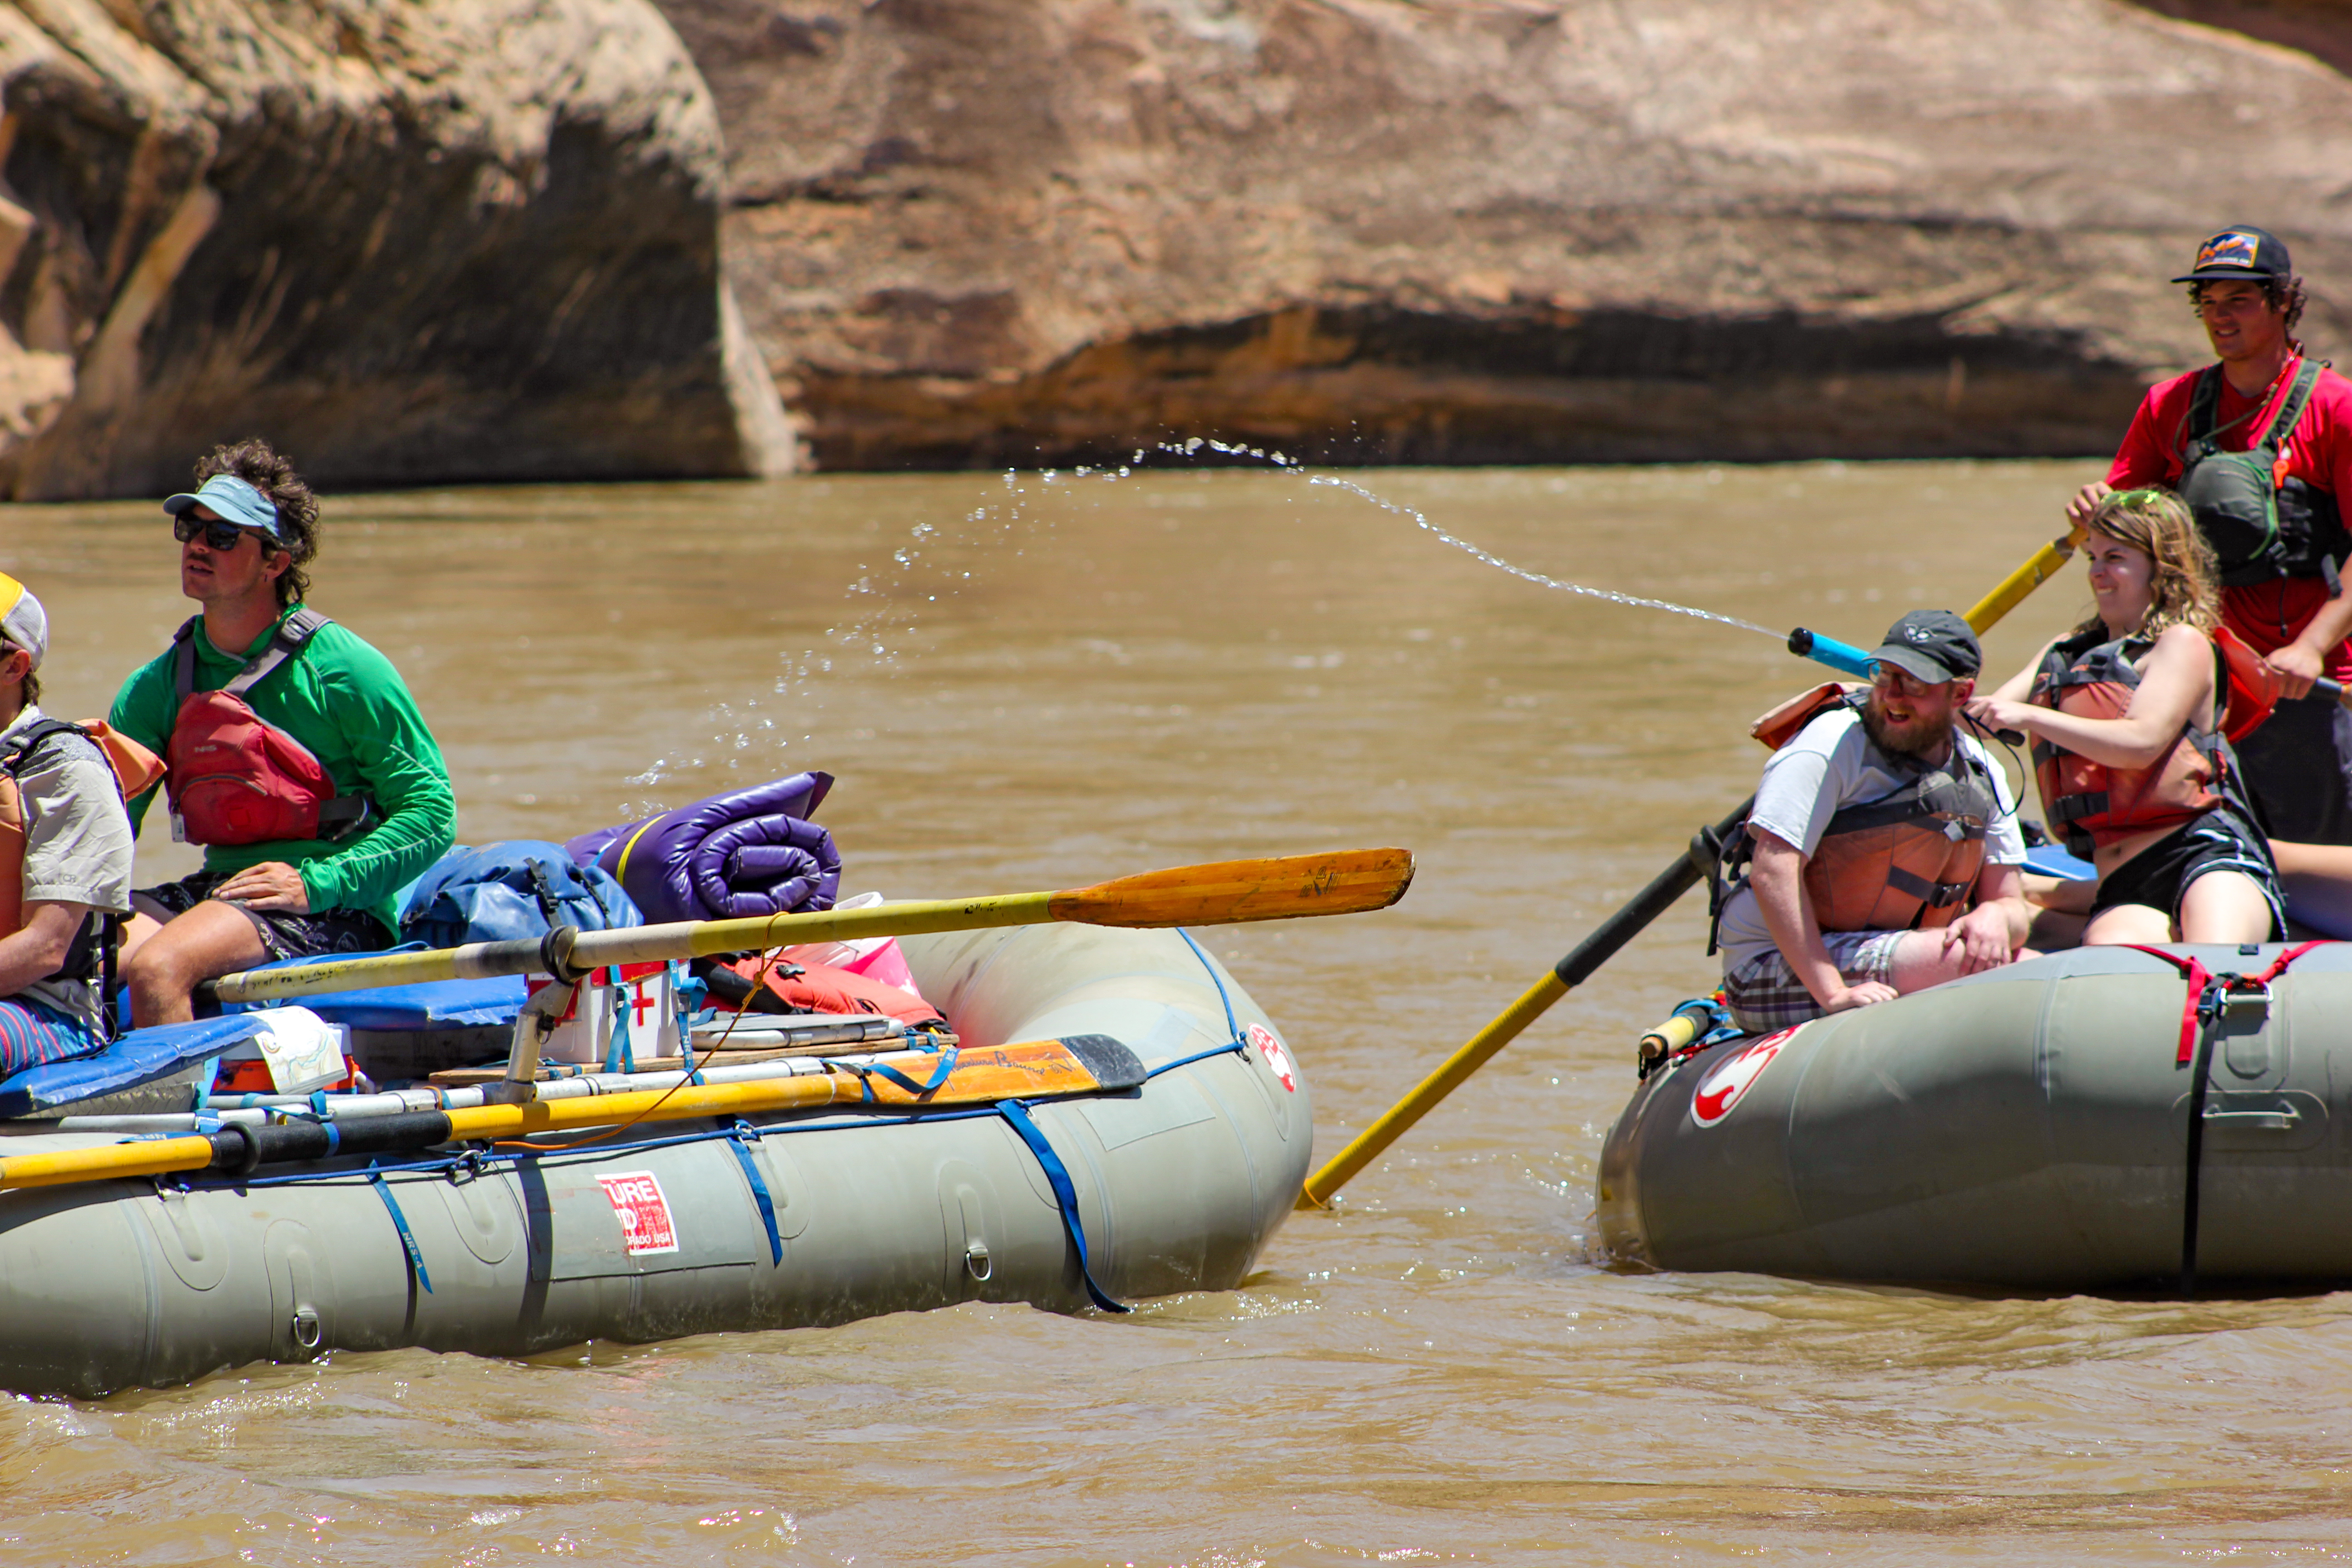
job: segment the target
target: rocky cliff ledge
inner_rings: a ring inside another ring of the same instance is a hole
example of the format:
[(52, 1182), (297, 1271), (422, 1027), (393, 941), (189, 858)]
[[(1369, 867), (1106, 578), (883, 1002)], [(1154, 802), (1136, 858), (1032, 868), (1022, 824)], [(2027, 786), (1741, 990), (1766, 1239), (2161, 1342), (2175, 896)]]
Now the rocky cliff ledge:
[(7, 0), (0, 23), (0, 493), (24, 500), (162, 491), (185, 480), (192, 458), (215, 441), (262, 432), (325, 484), (738, 474), (789, 463), (793, 440), (722, 287), (717, 247), (723, 155), (709, 92), (666, 22), (642, 0)]
[[(2200, 237), (2223, 222), (2261, 222), (2286, 233), (2322, 294), (2306, 329), (2318, 351), (2352, 342), (2352, 211), (2340, 199), (2352, 161), (2352, 83), (2311, 56), (2108, 0), (658, 0), (715, 89), (731, 151), (728, 262), (754, 333), (824, 467), (950, 465), (1113, 457), (1159, 435), (1220, 434), (1325, 459), (1450, 461), (2074, 453), (2110, 449), (2147, 375), (2198, 358), (2202, 341), (2168, 278)], [(2167, 0), (2222, 23), (2251, 16), (2313, 48), (2352, 34), (2338, 7), (2244, 0)]]

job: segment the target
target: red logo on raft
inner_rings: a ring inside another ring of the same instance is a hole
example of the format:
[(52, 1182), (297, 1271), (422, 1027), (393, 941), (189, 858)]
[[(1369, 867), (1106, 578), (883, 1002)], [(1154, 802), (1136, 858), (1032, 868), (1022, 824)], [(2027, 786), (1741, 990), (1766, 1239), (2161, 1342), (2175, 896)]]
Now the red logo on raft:
[(648, 1171), (598, 1175), (597, 1179), (620, 1218), (625, 1253), (631, 1255), (678, 1252), (679, 1248), (675, 1226), (665, 1197), (655, 1175)]
[(1709, 1072), (1697, 1088), (1691, 1107), (1694, 1120), (1700, 1127), (1710, 1127), (1721, 1122), (1796, 1030), (1792, 1027), (1761, 1037)]
[(1271, 1031), (1262, 1025), (1252, 1024), (1245, 1031), (1245, 1037), (1259, 1052), (1287, 1092), (1296, 1092), (1296, 1079), (1290, 1061), (1283, 1046)]

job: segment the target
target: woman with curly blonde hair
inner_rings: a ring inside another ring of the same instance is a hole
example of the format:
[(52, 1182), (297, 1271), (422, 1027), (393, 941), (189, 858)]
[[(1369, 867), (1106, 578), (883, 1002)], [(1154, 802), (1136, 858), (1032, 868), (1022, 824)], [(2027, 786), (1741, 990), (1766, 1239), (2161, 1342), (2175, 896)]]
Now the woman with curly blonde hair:
[(2221, 728), (2228, 693), (2213, 640), (2221, 620), (2211, 558), (2185, 504), (2168, 490), (2143, 489), (2111, 493), (2098, 503), (2084, 542), (2095, 613), (1993, 694), (1969, 703), (1970, 717), (1990, 728), (2021, 730), (2030, 735), (2049, 826), (2101, 873), (2082, 939), (2086, 943), (2242, 942), (2270, 940), (2284, 929), (2276, 870)]

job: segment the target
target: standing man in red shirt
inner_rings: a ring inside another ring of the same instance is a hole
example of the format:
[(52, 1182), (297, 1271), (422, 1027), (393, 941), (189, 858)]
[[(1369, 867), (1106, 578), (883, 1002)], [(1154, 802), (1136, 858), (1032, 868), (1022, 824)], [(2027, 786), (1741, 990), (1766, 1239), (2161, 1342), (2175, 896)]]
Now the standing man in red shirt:
[(2105, 480), (2084, 487), (2067, 510), (2079, 527), (2111, 490), (2164, 485), (2187, 500), (2220, 567), (2225, 626), (2266, 658), (2288, 693), (2269, 721), (2237, 746), (2245, 775), (2275, 838), (2305, 843), (2352, 844), (2352, 716), (2333, 700), (2308, 695), (2315, 678), (2352, 678), (2352, 599), (2342, 584), (2352, 548), (2339, 509), (2352, 502), (2352, 383), (2306, 355), (2294, 332), (2306, 296), (2284, 243), (2265, 230), (2240, 225), (2218, 233), (2203, 243), (2184, 282), (2219, 363), (2158, 384), (2147, 392)]

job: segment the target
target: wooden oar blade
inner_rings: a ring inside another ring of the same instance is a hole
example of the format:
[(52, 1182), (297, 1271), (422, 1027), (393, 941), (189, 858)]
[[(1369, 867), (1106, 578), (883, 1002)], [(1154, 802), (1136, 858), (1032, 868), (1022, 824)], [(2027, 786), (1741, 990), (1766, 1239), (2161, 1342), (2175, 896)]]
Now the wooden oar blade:
[[(863, 1075), (876, 1103), (896, 1106), (957, 1104), (1126, 1090), (1142, 1085), (1147, 1076), (1142, 1063), (1124, 1044), (1106, 1035), (1079, 1035), (1063, 1038), (961, 1050), (947, 1081), (935, 1090), (919, 1094), (877, 1074)], [(894, 1057), (902, 1072), (922, 1082), (922, 1076)]]
[(1394, 904), (1409, 888), (1413, 873), (1412, 855), (1402, 848), (1374, 848), (1321, 854), (1211, 863), (1148, 873), (1054, 894), (1050, 908), (1055, 920), (1129, 928), (1231, 923), (1371, 911)]

